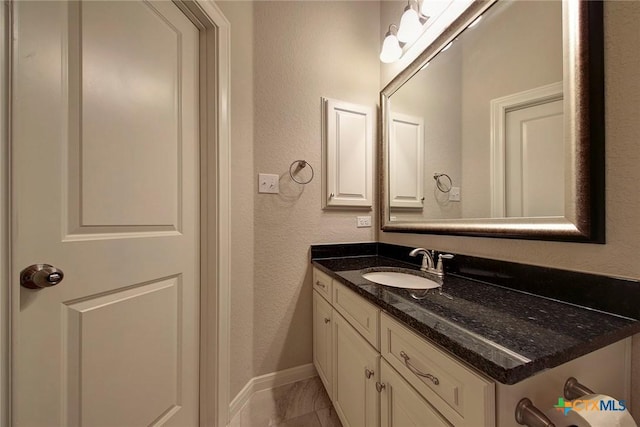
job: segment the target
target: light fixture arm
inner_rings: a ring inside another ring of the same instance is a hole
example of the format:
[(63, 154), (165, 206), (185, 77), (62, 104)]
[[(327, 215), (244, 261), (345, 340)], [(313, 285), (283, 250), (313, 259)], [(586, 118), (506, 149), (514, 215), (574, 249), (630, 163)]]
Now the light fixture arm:
[[(416, 6), (415, 10), (416, 10), (421, 23), (424, 24), (430, 17), (430, 16), (423, 14), (422, 9), (423, 11), (422, 4), (422, 3), (430, 0), (415, 0)], [(411, 3), (411, 0), (409, 0), (409, 3)]]

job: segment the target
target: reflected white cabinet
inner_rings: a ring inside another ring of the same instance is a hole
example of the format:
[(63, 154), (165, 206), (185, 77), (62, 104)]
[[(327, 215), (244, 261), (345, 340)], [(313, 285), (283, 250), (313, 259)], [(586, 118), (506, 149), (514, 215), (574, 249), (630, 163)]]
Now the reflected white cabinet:
[(390, 206), (397, 208), (418, 208), (422, 209), (424, 201), (424, 123), (423, 118), (394, 113), (391, 116), (389, 153), (390, 183), (389, 181)]
[(313, 361), (319, 376), (331, 399), (332, 388), (332, 307), (318, 292), (314, 291), (313, 294)]
[(342, 207), (350, 207), (371, 208), (373, 191), (373, 162), (374, 108), (326, 98), (322, 98), (323, 110), (323, 177), (322, 182), (323, 208)]
[(381, 427), (420, 427), (424, 426), (443, 427), (450, 427), (453, 425), (448, 422), (405, 380), (387, 363), (381, 359), (381, 383), (385, 385), (381, 392)]
[(376, 389), (376, 385), (379, 375), (379, 354), (341, 315), (334, 311), (333, 326), (333, 350), (334, 354), (333, 389), (333, 405), (344, 427), (357, 427), (362, 426), (375, 427), (379, 426), (379, 394)]

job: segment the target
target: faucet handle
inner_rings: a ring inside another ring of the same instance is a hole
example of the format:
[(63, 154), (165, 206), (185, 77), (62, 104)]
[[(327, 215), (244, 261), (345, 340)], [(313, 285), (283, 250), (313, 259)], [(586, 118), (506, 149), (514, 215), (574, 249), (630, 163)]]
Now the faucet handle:
[(438, 257), (437, 265), (436, 269), (438, 272), (442, 272), (444, 271), (443, 264), (443, 259), (450, 259), (454, 258), (454, 255), (452, 254), (439, 254)]

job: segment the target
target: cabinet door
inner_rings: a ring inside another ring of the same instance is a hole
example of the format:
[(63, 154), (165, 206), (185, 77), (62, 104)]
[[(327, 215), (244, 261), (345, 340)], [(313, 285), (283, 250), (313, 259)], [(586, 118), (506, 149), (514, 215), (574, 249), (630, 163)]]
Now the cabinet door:
[(422, 209), (424, 204), (424, 153), (424, 123), (422, 118), (393, 113), (391, 119), (389, 155), (390, 198), (389, 202), (391, 207), (404, 208), (417, 208)]
[(381, 369), (380, 382), (384, 387), (381, 392), (380, 400), (381, 410), (381, 427), (422, 427), (426, 426), (433, 427), (451, 427), (452, 425), (441, 415), (419, 394), (388, 364), (383, 360), (381, 360)]
[(373, 149), (374, 109), (369, 106), (358, 105), (336, 100), (323, 98), (323, 181), (323, 207), (357, 207), (368, 208), (372, 207), (373, 183)]
[(339, 314), (334, 309), (333, 316), (333, 368), (333, 401), (334, 407), (344, 427), (379, 427), (379, 394), (376, 390), (376, 382), (379, 376), (379, 355), (357, 331)]
[(331, 399), (332, 395), (332, 350), (332, 326), (331, 322), (332, 316), (332, 308), (326, 300), (315, 290), (313, 293), (313, 360), (317, 371)]

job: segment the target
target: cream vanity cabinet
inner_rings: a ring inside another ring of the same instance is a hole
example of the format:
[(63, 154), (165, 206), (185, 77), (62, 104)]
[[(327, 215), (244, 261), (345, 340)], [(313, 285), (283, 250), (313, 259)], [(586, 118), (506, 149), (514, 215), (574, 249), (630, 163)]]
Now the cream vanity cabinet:
[(377, 347), (378, 335), (379, 310), (374, 306), (347, 289), (342, 285), (331, 280), (326, 274), (314, 268), (313, 315), (313, 356), (314, 364), (344, 427), (368, 426), (377, 427), (379, 423), (379, 394), (376, 388), (376, 383), (379, 378), (379, 363), (380, 355)]
[(436, 427), (452, 425), (438, 413), (434, 409), (431, 405), (394, 370), (386, 361), (381, 360), (381, 378), (380, 383), (384, 385), (381, 398), (381, 427), (402, 426), (413, 426), (417, 427), (426, 425)]
[(495, 383), (458, 362), (404, 326), (339, 282), (331, 280), (329, 276), (314, 268), (313, 316), (314, 344), (313, 354), (314, 364), (330, 396), (336, 411), (344, 427), (367, 426), (375, 427), (436, 426), (495, 426)]

